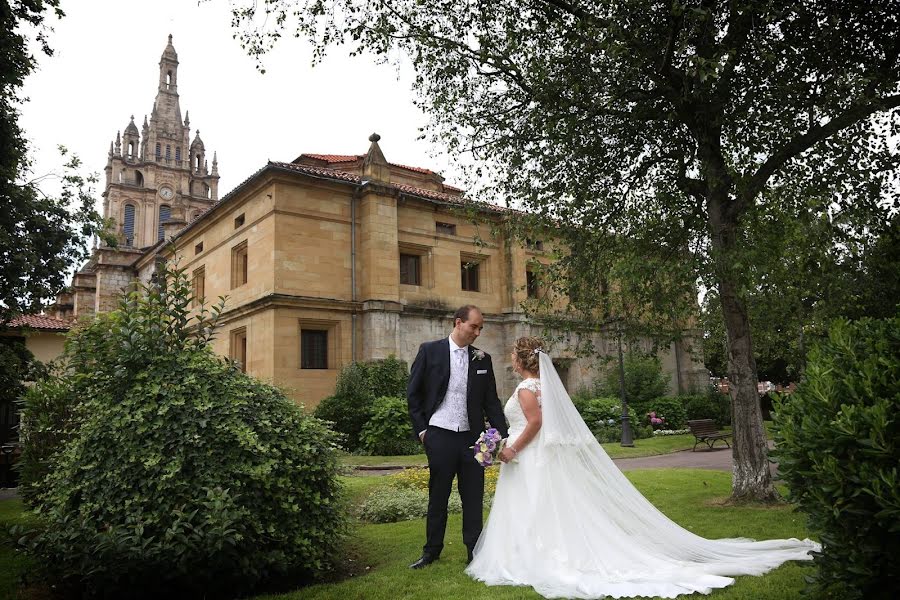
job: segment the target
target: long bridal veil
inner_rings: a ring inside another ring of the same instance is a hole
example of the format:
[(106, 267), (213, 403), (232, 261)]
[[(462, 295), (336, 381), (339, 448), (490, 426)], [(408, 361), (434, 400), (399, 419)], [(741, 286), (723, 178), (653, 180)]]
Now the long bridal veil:
[(819, 547), (814, 541), (797, 539), (756, 541), (744, 538), (708, 540), (677, 525), (644, 498), (613, 463), (584, 422), (562, 384), (548, 354), (539, 353), (542, 406), (542, 427), (534, 442), (536, 452), (532, 476), (538, 480), (528, 488), (535, 491), (517, 507), (523, 534), (535, 544), (536, 560), (523, 560), (529, 566), (520, 583), (530, 585), (546, 597), (596, 598), (601, 597), (659, 596), (670, 598), (683, 593), (703, 592), (729, 585), (735, 575), (760, 575), (790, 560), (808, 560)]

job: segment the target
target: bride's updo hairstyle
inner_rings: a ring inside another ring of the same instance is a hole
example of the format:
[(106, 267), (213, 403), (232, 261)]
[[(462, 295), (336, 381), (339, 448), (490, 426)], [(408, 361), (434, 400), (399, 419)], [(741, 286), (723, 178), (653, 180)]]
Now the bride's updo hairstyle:
[(543, 349), (543, 343), (540, 338), (532, 336), (525, 336), (517, 339), (514, 345), (513, 351), (521, 368), (526, 371), (537, 374), (539, 374), (539, 357), (535, 350)]

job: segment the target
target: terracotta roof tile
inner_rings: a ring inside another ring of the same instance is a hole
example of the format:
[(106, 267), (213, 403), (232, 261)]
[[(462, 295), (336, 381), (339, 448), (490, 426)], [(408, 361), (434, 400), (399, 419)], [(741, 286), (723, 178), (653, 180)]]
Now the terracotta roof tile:
[(324, 161), (331, 163), (352, 162), (364, 157), (362, 155), (341, 155), (327, 154), (303, 153), (300, 158), (306, 157)]
[(22, 315), (11, 320), (7, 325), (11, 328), (29, 327), (35, 329), (56, 330), (65, 331), (71, 328), (70, 323), (65, 321), (44, 315)]
[[(366, 157), (363, 155), (340, 155), (328, 154), (304, 153), (297, 159), (304, 158), (310, 158), (323, 161), (330, 163), (342, 163), (355, 162)], [(425, 168), (411, 166), (394, 163), (389, 163), (389, 165), (416, 172), (426, 174), (433, 174), (434, 172)]]
[(294, 163), (270, 162), (269, 164), (276, 167), (310, 175), (318, 177), (322, 177), (357, 183), (362, 181), (359, 176), (339, 170), (305, 165), (301, 165)]

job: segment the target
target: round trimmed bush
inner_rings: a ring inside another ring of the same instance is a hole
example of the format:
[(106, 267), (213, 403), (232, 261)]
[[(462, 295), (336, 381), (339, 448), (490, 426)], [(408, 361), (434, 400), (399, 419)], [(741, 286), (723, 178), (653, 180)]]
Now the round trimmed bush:
[(824, 549), (813, 559), (818, 571), (813, 578), (813, 596), (846, 600), (894, 597), (900, 586), (900, 465), (900, 385), (900, 317), (882, 321), (865, 319), (857, 322), (838, 321), (832, 325), (827, 339), (811, 349), (804, 378), (796, 392), (776, 399), (774, 416), (776, 451), (780, 474), (790, 489), (789, 497), (807, 515), (810, 529), (819, 535)]
[(664, 424), (656, 427), (660, 429), (681, 429), (686, 427), (686, 413), (684, 405), (680, 397), (659, 397), (651, 400), (644, 405), (642, 409), (643, 414), (639, 414), (640, 421), (645, 424), (649, 423), (648, 412), (654, 412), (656, 417), (664, 420)]
[(288, 579), (294, 583), (314, 579), (331, 568), (345, 529), (333, 433), (320, 420), (307, 415), (278, 389), (258, 381), (213, 354), (207, 344), (213, 328), (201, 317), (196, 330), (189, 330), (190, 290), (183, 271), (162, 271), (159, 285), (128, 296), (115, 319), (98, 320), (89, 330), (91, 335), (101, 333), (107, 344), (94, 355), (69, 358), (68, 369), (53, 385), (81, 394), (81, 418), (65, 445), (51, 460), (37, 502), (45, 527), (22, 541), (54, 582), (81, 595), (110, 597), (235, 596), (265, 582)]
[[(349, 452), (365, 451), (361, 437), (363, 428), (373, 416), (375, 398), (384, 396), (405, 397), (408, 374), (406, 363), (391, 355), (388, 359), (373, 361), (351, 363), (342, 369), (337, 380), (334, 395), (322, 400), (314, 411), (314, 415), (333, 424), (333, 428), (344, 436), (342, 444)], [(408, 413), (403, 420), (409, 421)]]
[(382, 455), (387, 456), (416, 454), (421, 452), (421, 445), (415, 438), (409, 417), (407, 401), (403, 398), (397, 397), (382, 397), (374, 400), (371, 417), (360, 432), (360, 445), (362, 450), (371, 455)]

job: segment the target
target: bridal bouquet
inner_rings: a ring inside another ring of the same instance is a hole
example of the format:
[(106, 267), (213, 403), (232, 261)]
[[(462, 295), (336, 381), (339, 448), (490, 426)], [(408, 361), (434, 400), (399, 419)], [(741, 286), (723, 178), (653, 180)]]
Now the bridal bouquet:
[(480, 465), (486, 468), (493, 465), (497, 459), (505, 444), (499, 432), (496, 428), (490, 428), (480, 434), (474, 446), (470, 447), (474, 450), (474, 458)]

